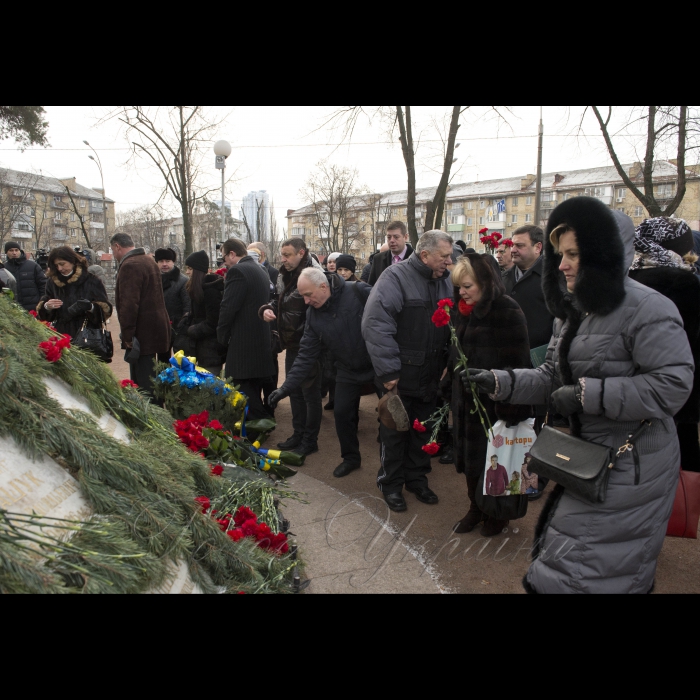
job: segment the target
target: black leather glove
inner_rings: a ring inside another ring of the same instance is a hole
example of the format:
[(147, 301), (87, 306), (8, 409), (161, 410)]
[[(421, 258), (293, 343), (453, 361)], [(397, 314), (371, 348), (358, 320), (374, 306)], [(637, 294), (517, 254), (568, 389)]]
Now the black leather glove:
[(276, 407), (280, 400), (288, 396), (288, 393), (282, 388), (278, 388), (271, 393), (268, 397), (268, 404), (273, 411)]
[(551, 398), (552, 403), (556, 411), (564, 417), (568, 417), (573, 414), (583, 412), (583, 406), (581, 398), (582, 391), (579, 381), (572, 385), (568, 385), (561, 388), (552, 393)]
[(93, 305), (89, 300), (84, 299), (80, 299), (68, 308), (68, 313), (73, 316), (86, 313), (90, 311)]
[(473, 382), (479, 389), (488, 394), (494, 394), (496, 387), (496, 382), (495, 377), (490, 370), (474, 369), (469, 369), (467, 374), (466, 370), (460, 370), (460, 377), (466, 389), (470, 389), (470, 383)]

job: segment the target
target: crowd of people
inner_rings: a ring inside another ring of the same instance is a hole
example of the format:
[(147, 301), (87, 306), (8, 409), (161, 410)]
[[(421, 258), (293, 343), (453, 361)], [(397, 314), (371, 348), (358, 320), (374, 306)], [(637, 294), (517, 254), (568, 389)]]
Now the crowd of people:
[[(320, 262), (299, 237), (281, 243), (279, 270), (271, 264), (265, 244), (229, 239), (220, 247), (224, 267), (215, 271), (205, 251), (191, 253), (180, 271), (173, 250), (160, 248), (152, 258), (126, 234), (115, 234), (110, 243), (119, 266), (114, 301), (132, 379), (146, 392), (152, 391), (155, 359), (165, 360), (179, 350), (196, 357), (199, 365), (234, 382), (248, 397), (250, 418), (273, 416), (280, 401), (290, 398), (293, 432), (277, 446), (306, 456), (317, 452), (324, 394), (328, 394), (342, 458), (332, 474), (339, 479), (362, 467), (358, 432), (360, 397), (374, 392), (378, 400), (379, 490), (391, 511), (407, 511), (405, 492), (432, 506), (440, 501), (427, 480), (435, 455), (466, 476), (465, 515), (454, 525), (454, 533), (467, 533), (479, 526), (483, 537), (496, 537), (548, 488), (547, 480), (528, 471), (530, 456), (511, 475), (493, 457), (487, 466), (489, 441), (474, 405), (477, 398), (491, 424), (501, 419), (509, 429), (527, 421), (538, 435), (545, 424), (608, 447), (619, 447), (643, 420), (649, 425), (631, 450), (617, 458), (604, 503), (585, 502), (558, 485), (550, 490), (535, 532), (534, 558), (523, 585), (530, 592), (650, 592), (681, 469), (700, 471), (700, 371), (700, 281), (694, 235), (683, 220), (657, 217), (634, 227), (630, 218), (586, 196), (562, 202), (549, 217), (546, 232), (534, 224), (520, 227), (491, 253), (481, 254), (440, 230), (427, 231), (412, 248), (404, 222), (389, 223), (385, 243), (360, 271), (353, 256), (337, 251)], [(5, 245), (6, 263), (0, 266), (0, 283), (12, 288), (19, 303), (68, 334), (84, 321), (96, 323), (113, 313), (102, 282), (87, 269), (86, 260), (69, 248), (57, 248), (49, 254), (48, 277), (12, 241)], [(431, 432), (424, 427), (439, 412), (451, 416), (451, 426), (441, 428), (438, 450), (430, 450)], [(449, 306), (451, 325), (433, 320), (439, 306)], [(278, 355), (284, 351), (285, 380), (278, 386)], [(469, 359), (468, 371), (459, 362), (463, 353)]]

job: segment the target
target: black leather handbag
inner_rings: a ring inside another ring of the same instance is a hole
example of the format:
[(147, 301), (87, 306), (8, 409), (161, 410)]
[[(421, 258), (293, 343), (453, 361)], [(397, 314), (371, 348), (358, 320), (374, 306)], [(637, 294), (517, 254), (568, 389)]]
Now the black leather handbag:
[(82, 327), (73, 340), (73, 344), (79, 348), (89, 350), (105, 363), (111, 363), (114, 351), (111, 332), (107, 330), (102, 309), (97, 304), (95, 305), (100, 311), (101, 322), (99, 327), (90, 327), (87, 316)]
[(528, 471), (553, 480), (564, 487), (570, 494), (583, 501), (595, 504), (604, 502), (611, 471), (614, 467), (617, 459), (628, 451), (632, 451), (635, 465), (635, 484), (639, 483), (640, 473), (639, 460), (634, 443), (639, 436), (651, 423), (645, 419), (634, 433), (629, 434), (626, 443), (617, 450), (569, 435), (545, 425), (530, 450), (531, 460)]

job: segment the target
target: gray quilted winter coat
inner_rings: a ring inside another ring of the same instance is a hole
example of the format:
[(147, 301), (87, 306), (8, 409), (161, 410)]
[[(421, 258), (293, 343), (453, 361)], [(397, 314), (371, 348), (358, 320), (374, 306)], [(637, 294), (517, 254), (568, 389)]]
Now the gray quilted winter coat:
[[(524, 582), (526, 590), (537, 593), (648, 593), (653, 587), (657, 558), (662, 546), (678, 480), (680, 455), (673, 415), (684, 405), (692, 387), (694, 362), (676, 305), (662, 295), (626, 277), (633, 255), (634, 226), (629, 218), (590, 198), (578, 197), (561, 204), (550, 216), (545, 244), (545, 269), (543, 284), (548, 305), (556, 320), (545, 364), (535, 370), (514, 370), (514, 386), (509, 372), (495, 371), (499, 381), (498, 400), (510, 396), (511, 403), (548, 404), (551, 391), (585, 377), (583, 412), (572, 419), (572, 431), (593, 442), (619, 448), (644, 418), (653, 421), (636, 443), (640, 465), (640, 482), (636, 486), (633, 456), (628, 451), (612, 469), (605, 503), (594, 505), (583, 503), (557, 485), (545, 505), (536, 532), (535, 557)], [(574, 298), (567, 294), (558, 268), (561, 259), (547, 238), (552, 230), (564, 221), (575, 229), (580, 253), (580, 263)]]

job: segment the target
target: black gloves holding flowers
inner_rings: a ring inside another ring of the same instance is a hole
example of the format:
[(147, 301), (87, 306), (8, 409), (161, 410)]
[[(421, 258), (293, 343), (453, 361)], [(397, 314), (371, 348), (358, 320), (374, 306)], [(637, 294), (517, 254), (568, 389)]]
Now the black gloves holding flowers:
[(496, 380), (494, 374), (489, 370), (477, 369), (461, 370), (459, 374), (465, 388), (470, 389), (470, 384), (474, 383), (479, 389), (488, 394), (494, 393), (496, 389)]

